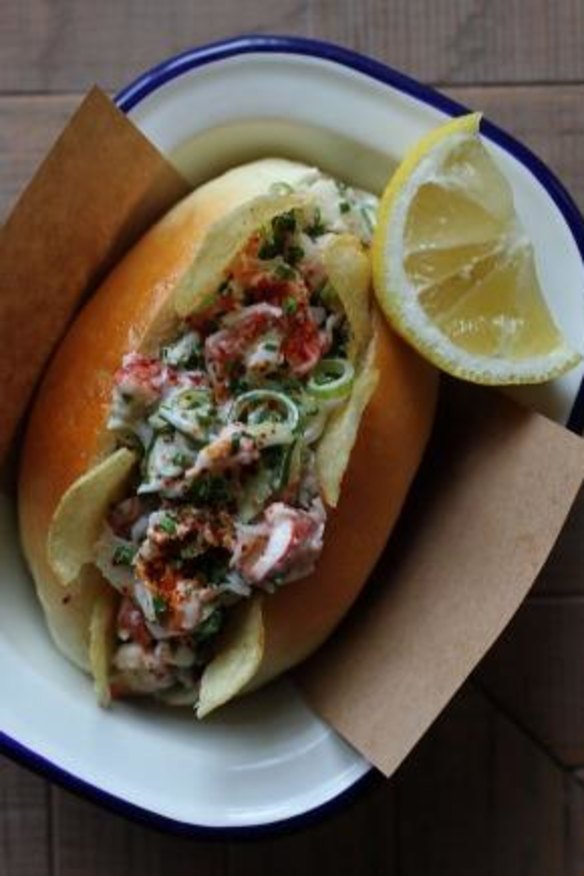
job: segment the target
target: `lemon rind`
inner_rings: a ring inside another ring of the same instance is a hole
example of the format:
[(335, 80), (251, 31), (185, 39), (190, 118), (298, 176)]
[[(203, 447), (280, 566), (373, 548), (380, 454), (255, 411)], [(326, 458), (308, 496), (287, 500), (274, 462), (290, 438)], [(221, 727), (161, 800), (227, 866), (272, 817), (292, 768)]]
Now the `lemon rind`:
[[(378, 213), (378, 225), (372, 249), (374, 288), (380, 305), (397, 332), (434, 365), (453, 376), (484, 385), (513, 385), (543, 383), (558, 377), (575, 367), (582, 361), (582, 355), (567, 344), (560, 345), (548, 354), (517, 360), (472, 354), (455, 344), (425, 316), (413, 293), (410, 307), (403, 304), (407, 299), (403, 294), (391, 291), (391, 285), (407, 289), (409, 285), (401, 259), (391, 259), (391, 239), (403, 239), (403, 231), (411, 198), (407, 192), (417, 188), (418, 177), (426, 162), (439, 165), (440, 151), (450, 151), (459, 142), (478, 133), (481, 113), (474, 113), (456, 119), (432, 131), (418, 143), (402, 162), (391, 179), (382, 197)], [(395, 280), (390, 285), (385, 266), (390, 253), (389, 268)], [(408, 311), (416, 316), (408, 319)]]

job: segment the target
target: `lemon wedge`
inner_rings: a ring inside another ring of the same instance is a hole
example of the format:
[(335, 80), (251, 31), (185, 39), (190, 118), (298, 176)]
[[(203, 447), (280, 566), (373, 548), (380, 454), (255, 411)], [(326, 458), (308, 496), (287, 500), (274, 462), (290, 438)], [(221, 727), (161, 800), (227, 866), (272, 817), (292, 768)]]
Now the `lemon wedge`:
[(382, 197), (373, 247), (373, 271), (375, 291), (381, 306), (397, 331), (431, 362), (450, 374), (483, 384), (542, 383), (560, 375), (575, 366), (582, 357), (569, 346), (555, 322), (539, 285), (533, 249), (516, 213), (510, 186), (479, 137), (480, 114), (471, 114), (456, 119), (432, 131), (413, 148), (393, 175)]

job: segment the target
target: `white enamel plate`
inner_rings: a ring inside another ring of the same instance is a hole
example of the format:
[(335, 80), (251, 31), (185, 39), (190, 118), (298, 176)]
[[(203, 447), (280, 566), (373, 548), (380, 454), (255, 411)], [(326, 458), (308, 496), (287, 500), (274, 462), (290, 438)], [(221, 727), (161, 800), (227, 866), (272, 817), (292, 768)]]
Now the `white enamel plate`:
[[(198, 724), (190, 712), (120, 702), (107, 712), (95, 707), (90, 681), (62, 658), (49, 641), (31, 583), (19, 554), (12, 498), (6, 496), (0, 506), (0, 562), (4, 604), (0, 617), (0, 748), (16, 759), (113, 808), (173, 830), (190, 833), (210, 831), (246, 832), (297, 821), (345, 798), (371, 772), (368, 764), (307, 708), (290, 682), (283, 680), (221, 712), (219, 716)], [(116, 100), (135, 124), (196, 184), (231, 165), (270, 153), (302, 159), (365, 188), (379, 190), (408, 146), (443, 119), (466, 110), (445, 97), (373, 61), (336, 46), (284, 37), (246, 37), (190, 51), (153, 69), (123, 91)], [(584, 336), (584, 227), (577, 209), (558, 181), (526, 148), (488, 123), (482, 128), (493, 154), (511, 181), (519, 212), (535, 245), (544, 289), (560, 296), (559, 321), (572, 343), (581, 349)], [(557, 420), (580, 430), (583, 420), (582, 367), (547, 387), (519, 391), (518, 397)]]

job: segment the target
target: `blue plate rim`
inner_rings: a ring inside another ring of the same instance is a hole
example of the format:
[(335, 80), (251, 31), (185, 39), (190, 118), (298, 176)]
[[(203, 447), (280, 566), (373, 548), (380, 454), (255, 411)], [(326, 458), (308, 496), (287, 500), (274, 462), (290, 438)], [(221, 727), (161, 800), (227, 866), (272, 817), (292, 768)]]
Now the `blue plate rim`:
[[(316, 57), (356, 71), (404, 93), (453, 117), (470, 112), (467, 107), (429, 86), (425, 85), (385, 64), (354, 51), (330, 42), (284, 35), (251, 34), (226, 39), (192, 48), (171, 57), (147, 70), (116, 95), (114, 101), (120, 110), (127, 113), (158, 88), (186, 72), (239, 55), (254, 53), (280, 53)], [(255, 826), (207, 826), (176, 820), (144, 808), (116, 796), (66, 770), (0, 731), (0, 750), (16, 762), (53, 781), (65, 789), (100, 805), (112, 812), (153, 828), (177, 835), (208, 840), (255, 839), (270, 835), (288, 833), (306, 827), (343, 808), (384, 780), (373, 767), (333, 799), (295, 816)], [(481, 132), (514, 156), (537, 178), (559, 209), (569, 227), (584, 263), (584, 223), (578, 207), (559, 179), (532, 151), (496, 125), (483, 118)], [(578, 390), (567, 424), (572, 431), (581, 432), (584, 427), (584, 379)]]
[(349, 806), (364, 794), (372, 791), (385, 781), (378, 771), (372, 767), (354, 783), (334, 798), (295, 816), (263, 824), (242, 826), (211, 826), (181, 821), (140, 806), (107, 791), (81, 778), (19, 742), (0, 730), (0, 752), (22, 766), (42, 777), (48, 779), (67, 791), (104, 808), (113, 814), (123, 817), (143, 826), (177, 836), (208, 841), (254, 840), (294, 833), (320, 821), (324, 817)]

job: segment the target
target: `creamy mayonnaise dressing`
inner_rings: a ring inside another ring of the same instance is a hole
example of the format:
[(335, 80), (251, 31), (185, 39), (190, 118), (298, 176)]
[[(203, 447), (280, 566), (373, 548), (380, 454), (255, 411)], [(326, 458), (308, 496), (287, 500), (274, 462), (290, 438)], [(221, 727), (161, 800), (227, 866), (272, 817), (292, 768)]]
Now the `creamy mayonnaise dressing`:
[(259, 591), (269, 593), (312, 572), (322, 549), (326, 515), (315, 472), (315, 447), (332, 412), (346, 401), (352, 388), (353, 368), (347, 357), (348, 327), (343, 309), (328, 281), (322, 253), (334, 235), (349, 232), (370, 244), (377, 199), (314, 172), (309, 172), (300, 187), (313, 195), (312, 205), (281, 214), (254, 236), (228, 267), (213, 307), (186, 320), (173, 341), (150, 357), (133, 351), (125, 356), (116, 376), (108, 425), (120, 441), (141, 451), (140, 471), (129, 495), (111, 510), (96, 548), (96, 562), (120, 596), (112, 680), (113, 694), (142, 693), (162, 695), (177, 701), (195, 701), (201, 671), (210, 658), (230, 605)]

